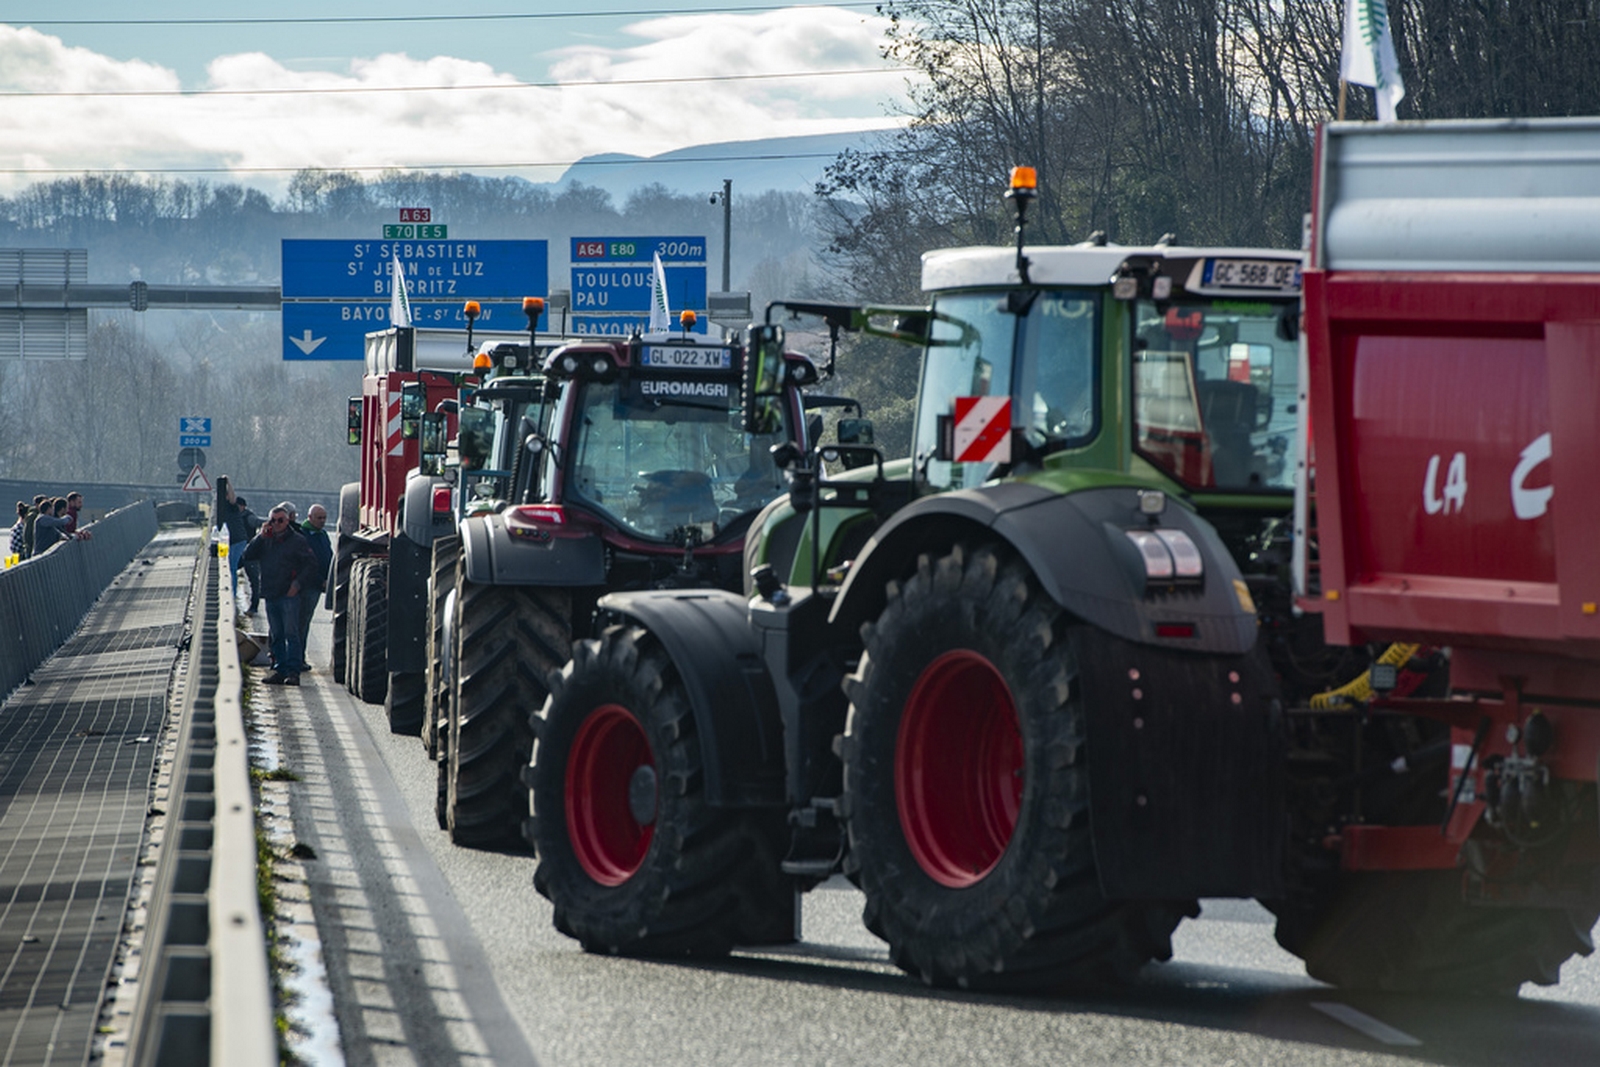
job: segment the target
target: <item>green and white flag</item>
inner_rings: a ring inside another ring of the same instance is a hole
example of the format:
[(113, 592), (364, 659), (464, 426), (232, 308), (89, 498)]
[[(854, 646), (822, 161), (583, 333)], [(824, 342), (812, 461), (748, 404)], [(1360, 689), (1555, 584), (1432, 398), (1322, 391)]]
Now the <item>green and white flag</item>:
[(1391, 32), (1386, 0), (1347, 0), (1341, 68), (1341, 77), (1348, 83), (1374, 87), (1379, 121), (1395, 121), (1397, 103), (1406, 96)]
[(651, 302), (648, 330), (653, 333), (672, 330), (671, 315), (668, 301), (666, 279), (662, 262), (658, 251), (654, 256), (653, 263)]

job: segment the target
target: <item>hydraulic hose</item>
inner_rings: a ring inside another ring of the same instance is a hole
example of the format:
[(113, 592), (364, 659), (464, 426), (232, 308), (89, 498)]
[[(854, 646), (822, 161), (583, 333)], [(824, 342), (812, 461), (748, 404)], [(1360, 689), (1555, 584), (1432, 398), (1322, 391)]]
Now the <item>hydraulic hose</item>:
[[(1310, 697), (1309, 706), (1315, 710), (1327, 710), (1351, 704), (1365, 703), (1371, 699), (1373, 692), (1370, 681), (1370, 668), (1343, 686)], [(1421, 648), (1421, 644), (1393, 643), (1378, 658), (1376, 662), (1401, 668), (1412, 659)]]

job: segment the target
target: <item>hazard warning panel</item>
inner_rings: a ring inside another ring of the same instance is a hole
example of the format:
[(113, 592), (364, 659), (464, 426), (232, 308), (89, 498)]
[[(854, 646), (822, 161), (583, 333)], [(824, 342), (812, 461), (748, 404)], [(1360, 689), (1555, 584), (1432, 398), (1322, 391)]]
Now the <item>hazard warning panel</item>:
[(181, 489), (186, 492), (210, 492), (213, 488), (201, 467), (197, 465), (193, 468)]
[(1010, 396), (954, 397), (952, 456), (954, 463), (1007, 463), (1011, 458), (1012, 403)]

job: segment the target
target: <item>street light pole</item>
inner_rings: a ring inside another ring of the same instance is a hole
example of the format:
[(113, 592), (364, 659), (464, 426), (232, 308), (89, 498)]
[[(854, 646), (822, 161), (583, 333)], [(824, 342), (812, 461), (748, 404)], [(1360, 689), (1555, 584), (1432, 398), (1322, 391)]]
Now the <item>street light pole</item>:
[(730, 291), (730, 257), (731, 235), (731, 179), (724, 179), (721, 197), (723, 209), (723, 250), (721, 291), (725, 293)]

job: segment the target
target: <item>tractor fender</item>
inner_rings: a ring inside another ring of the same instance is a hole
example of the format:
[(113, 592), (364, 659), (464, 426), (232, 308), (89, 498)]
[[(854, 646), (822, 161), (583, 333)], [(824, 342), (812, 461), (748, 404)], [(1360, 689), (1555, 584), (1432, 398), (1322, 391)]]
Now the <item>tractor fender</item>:
[(360, 482), (343, 484), (340, 491), (336, 531), (342, 538), (356, 534), (360, 524)]
[(460, 525), (462, 564), (467, 581), (480, 584), (577, 587), (604, 585), (606, 575), (605, 548), (602, 539), (593, 530), (581, 527), (556, 532), (539, 540), (510, 536), (503, 515), (497, 513), (467, 517)]
[[(886, 584), (911, 572), (921, 553), (942, 554), (955, 542), (983, 538), (1002, 540), (1021, 556), (1052, 600), (1071, 614), (1130, 642), (1208, 653), (1240, 654), (1249, 650), (1257, 639), (1257, 621), (1236, 564), (1210, 523), (1169, 496), (1165, 511), (1153, 521), (1139, 512), (1138, 486), (1101, 486), (1064, 493), (1018, 481), (925, 497), (900, 510), (872, 536), (855, 561), (830, 615), (830, 623), (855, 633), (863, 622), (876, 618), (884, 606)], [(1124, 531), (1155, 528), (1184, 531), (1202, 555), (1203, 576), (1198, 583), (1163, 583), (1146, 580), (1145, 563)], [(1188, 636), (1156, 636), (1159, 622), (1165, 635), (1173, 635), (1188, 627)]]
[(785, 772), (782, 725), (777, 697), (757, 636), (749, 624), (747, 603), (737, 594), (710, 588), (613, 593), (599, 600), (598, 612), (623, 618), (645, 627), (663, 646), (684, 685), (691, 707), (701, 752), (707, 803), (723, 807), (779, 806), (785, 804)]
[(400, 517), (402, 534), (418, 546), (428, 549), (435, 538), (447, 535), (453, 530), (454, 516), (451, 511), (437, 512), (433, 511), (433, 497), (435, 488), (447, 484), (441, 479), (422, 474), (414, 470), (407, 477)]

